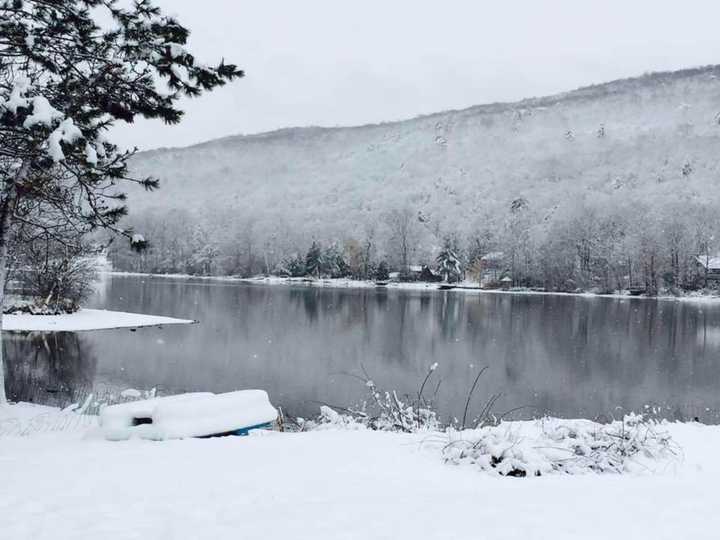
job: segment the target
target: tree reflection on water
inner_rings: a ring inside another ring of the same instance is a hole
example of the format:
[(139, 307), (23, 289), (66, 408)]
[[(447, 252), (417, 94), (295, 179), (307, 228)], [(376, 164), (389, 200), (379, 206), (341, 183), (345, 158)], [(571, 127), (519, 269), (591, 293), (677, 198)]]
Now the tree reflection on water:
[(5, 332), (3, 342), (6, 361), (6, 387), (8, 399), (15, 402), (24, 401), (62, 407), (84, 399), (92, 389), (96, 373), (97, 361), (91, 345), (82, 334), (69, 332), (41, 333), (15, 333)]

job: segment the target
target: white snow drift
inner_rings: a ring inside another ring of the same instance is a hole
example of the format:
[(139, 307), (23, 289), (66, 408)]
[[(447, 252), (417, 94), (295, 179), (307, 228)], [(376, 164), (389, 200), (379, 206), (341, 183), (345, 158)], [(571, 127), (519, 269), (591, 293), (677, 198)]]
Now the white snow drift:
[(13, 331), (41, 331), (46, 332), (79, 331), (125, 328), (132, 328), (180, 324), (191, 324), (197, 321), (167, 317), (115, 311), (91, 309), (82, 309), (75, 313), (58, 315), (35, 315), (23, 313), (3, 315), (2, 330)]
[[(0, 437), (0, 514), (3, 538), (46, 540), (116, 540), (134, 538), (184, 538), (295, 540), (381, 539), (408, 540), (529, 540), (602, 540), (626, 538), (636, 540), (717, 540), (720, 529), (720, 515), (717, 511), (717, 487), (720, 482), (720, 427), (695, 424), (668, 424), (664, 427), (683, 450), (683, 458), (651, 474), (597, 475), (553, 475), (520, 479), (496, 477), (473, 466), (451, 466), (440, 458), (448, 436), (331, 429), (301, 433), (256, 432), (256, 436), (164, 441), (131, 440), (119, 443), (105, 441), (86, 426), (63, 431), (18, 429), (26, 435)], [(18, 428), (32, 424), (31, 412), (46, 418), (33, 423), (39, 427), (65, 423), (50, 418), (70, 416), (41, 406), (0, 406), (0, 427), (17, 415)]]

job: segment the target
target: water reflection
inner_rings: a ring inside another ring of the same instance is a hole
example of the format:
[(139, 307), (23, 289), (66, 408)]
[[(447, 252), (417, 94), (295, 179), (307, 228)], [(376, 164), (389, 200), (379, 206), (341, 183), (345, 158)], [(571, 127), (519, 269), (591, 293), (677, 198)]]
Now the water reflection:
[(63, 407), (84, 398), (94, 385), (97, 361), (91, 346), (81, 335), (68, 332), (31, 334), (6, 333), (3, 340), (5, 358), (9, 359), (6, 364), (6, 389), (9, 400), (16, 401), (25, 401)]
[(437, 400), (444, 416), (461, 416), (465, 396), (478, 369), (488, 364), (473, 406), (478, 411), (489, 394), (503, 392), (497, 411), (530, 404), (536, 411), (569, 417), (607, 417), (650, 406), (661, 409), (661, 416), (717, 422), (720, 408), (720, 306), (650, 300), (411, 291), (333, 289), (178, 281), (132, 277), (110, 279), (97, 303), (109, 308), (201, 319), (201, 325), (156, 329), (103, 331), (43, 338), (14, 336), (6, 342), (10, 396), (42, 402), (73, 398), (72, 391), (50, 392), (40, 388), (83, 388), (110, 381), (115, 385), (145, 389), (155, 386), (166, 392), (201, 390), (225, 391), (256, 386), (269, 390), (274, 401), (296, 415), (314, 415), (318, 401), (344, 405), (361, 400), (365, 388), (343, 373), (367, 371), (379, 385), (413, 394), (429, 365), (437, 361), (442, 382)]

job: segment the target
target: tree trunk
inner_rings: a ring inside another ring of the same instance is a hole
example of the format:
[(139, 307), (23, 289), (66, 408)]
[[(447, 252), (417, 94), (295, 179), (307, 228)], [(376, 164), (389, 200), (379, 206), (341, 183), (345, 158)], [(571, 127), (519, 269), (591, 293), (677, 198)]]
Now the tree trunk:
[(5, 370), (2, 334), (5, 291), (5, 285), (7, 274), (8, 245), (10, 238), (10, 230), (17, 200), (17, 194), (16, 185), (17, 181), (24, 178), (27, 173), (28, 166), (25, 162), (21, 167), (15, 179), (7, 182), (4, 188), (3, 198), (0, 208), (0, 405), (7, 403), (7, 397), (5, 387)]
[[(15, 197), (8, 193), (0, 209), (0, 405), (5, 404), (7, 400), (5, 388), (5, 370), (2, 334), (5, 290), (5, 285), (7, 273), (7, 261), (9, 234), (10, 218)], [(14, 188), (9, 191), (14, 193)]]

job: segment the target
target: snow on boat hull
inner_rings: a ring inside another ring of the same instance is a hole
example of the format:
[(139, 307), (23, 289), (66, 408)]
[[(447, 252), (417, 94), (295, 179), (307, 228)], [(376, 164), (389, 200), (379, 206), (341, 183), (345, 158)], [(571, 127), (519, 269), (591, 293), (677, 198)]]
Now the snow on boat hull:
[(105, 438), (109, 440), (124, 440), (135, 437), (154, 440), (163, 440), (193, 437), (206, 437), (230, 434), (247, 434), (250, 430), (270, 426), (277, 417), (277, 412), (270, 402), (267, 393), (261, 390), (243, 390), (222, 394), (202, 393), (186, 394), (109, 406), (102, 411), (100, 421)]

